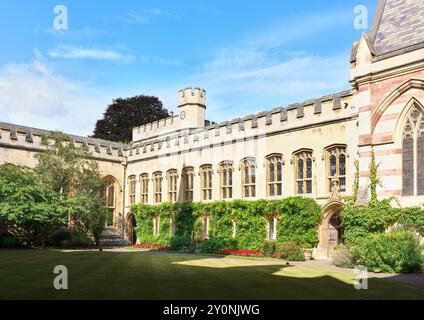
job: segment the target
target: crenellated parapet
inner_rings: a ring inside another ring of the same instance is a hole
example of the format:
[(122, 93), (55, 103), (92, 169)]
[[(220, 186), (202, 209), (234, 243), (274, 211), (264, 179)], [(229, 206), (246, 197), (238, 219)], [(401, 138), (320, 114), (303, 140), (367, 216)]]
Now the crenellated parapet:
[[(23, 126), (0, 122), (0, 148), (12, 150), (19, 150), (37, 153), (43, 151), (44, 147), (42, 143), (42, 137), (49, 134), (49, 131), (40, 129)], [(128, 146), (123, 144), (97, 139), (72, 135), (68, 135), (71, 140), (77, 145), (86, 145), (92, 153), (94, 158), (101, 160), (118, 162), (122, 162), (125, 158)]]
[(183, 89), (178, 92), (178, 99), (179, 107), (182, 107), (186, 105), (195, 105), (206, 106), (206, 92), (204, 89), (198, 88), (193, 88), (189, 87), (184, 89)]
[[(286, 107), (281, 107), (236, 119), (210, 124), (206, 126), (197, 128), (179, 128), (176, 124), (172, 128), (160, 120), (156, 126), (159, 130), (156, 136), (147, 136), (139, 135), (140, 139), (133, 141), (128, 151), (129, 161), (136, 161), (140, 159), (154, 157), (155, 155), (176, 152), (181, 149), (200, 148), (222, 143), (230, 143), (240, 139), (249, 139), (259, 135), (270, 135), (300, 130), (309, 127), (317, 127), (339, 121), (343, 121), (357, 116), (357, 110), (352, 104), (352, 92), (348, 90), (336, 94), (324, 96), (320, 98), (307, 100), (302, 103), (292, 104)], [(147, 127), (152, 126), (150, 123)]]
[(189, 87), (179, 91), (177, 96), (178, 110), (178, 114), (170, 117), (137, 127), (133, 128), (133, 141), (137, 141), (144, 140), (161, 136), (177, 130), (190, 129), (205, 127), (206, 122), (205, 118), (206, 100), (206, 91), (202, 89)]

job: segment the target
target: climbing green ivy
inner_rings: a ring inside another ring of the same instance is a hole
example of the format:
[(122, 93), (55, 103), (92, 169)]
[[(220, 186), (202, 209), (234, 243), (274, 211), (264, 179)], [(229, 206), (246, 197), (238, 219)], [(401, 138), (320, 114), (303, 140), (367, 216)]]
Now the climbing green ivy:
[[(196, 203), (189, 203), (163, 204), (155, 206), (140, 204), (132, 207), (132, 211), (136, 217), (137, 225), (136, 230), (139, 242), (153, 244), (172, 244), (171, 229), (171, 217), (175, 224), (175, 233), (174, 238), (187, 238), (193, 245), (202, 241), (203, 217), (209, 216), (209, 239), (223, 249), (238, 249), (261, 250), (267, 238), (267, 217), (277, 217), (279, 221), (277, 228), (277, 242), (295, 241), (304, 246), (315, 246), (318, 242), (317, 227), (321, 218), (321, 208), (314, 200), (300, 197), (291, 197), (282, 200), (272, 201), (263, 200), (253, 201), (235, 200), (230, 202)], [(158, 217), (160, 221), (160, 234), (153, 237), (153, 217)], [(234, 238), (233, 220), (236, 224), (236, 230)]]

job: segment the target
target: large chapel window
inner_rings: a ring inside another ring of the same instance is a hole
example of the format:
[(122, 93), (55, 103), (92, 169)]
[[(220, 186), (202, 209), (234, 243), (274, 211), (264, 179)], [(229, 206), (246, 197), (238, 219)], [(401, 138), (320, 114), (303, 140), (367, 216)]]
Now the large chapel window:
[(338, 145), (330, 147), (326, 151), (326, 156), (327, 178), (327, 190), (331, 193), (337, 180), (340, 192), (346, 192), (346, 161), (347, 157), (345, 145)]
[(423, 111), (415, 106), (407, 117), (403, 131), (402, 148), (402, 175), (403, 179), (402, 186), (402, 192), (403, 196), (424, 195), (424, 120)]
[(274, 196), (281, 196), (282, 194), (282, 155), (272, 155), (267, 157), (266, 161), (267, 167), (266, 165), (267, 171), (267, 196), (273, 197)]
[(240, 168), (241, 169), (242, 183), (242, 195), (244, 198), (255, 197), (256, 195), (256, 166), (255, 159), (251, 158), (247, 158), (247, 159), (242, 160)]

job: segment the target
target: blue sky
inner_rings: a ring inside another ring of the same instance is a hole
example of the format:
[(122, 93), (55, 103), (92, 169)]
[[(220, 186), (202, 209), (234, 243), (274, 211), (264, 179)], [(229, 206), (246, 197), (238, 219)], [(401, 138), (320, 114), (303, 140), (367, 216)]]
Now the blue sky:
[[(283, 1), (279, 0), (196, 0), (81, 1), (1, 0), (0, 8), (0, 121), (10, 122), (83, 135), (91, 134), (95, 123), (112, 99), (140, 94), (157, 95), (169, 110), (176, 111), (176, 91), (187, 86), (203, 87), (208, 92), (207, 118), (217, 122), (332, 93), (349, 88), (349, 56), (352, 42), (358, 39), (362, 31), (354, 28), (354, 7), (365, 4), (369, 10), (369, 24), (371, 25), (377, 0), (352, 1), (314, 0)], [(68, 31), (59, 31), (52, 28), (55, 15), (53, 9), (56, 5), (65, 5), (68, 10)]]

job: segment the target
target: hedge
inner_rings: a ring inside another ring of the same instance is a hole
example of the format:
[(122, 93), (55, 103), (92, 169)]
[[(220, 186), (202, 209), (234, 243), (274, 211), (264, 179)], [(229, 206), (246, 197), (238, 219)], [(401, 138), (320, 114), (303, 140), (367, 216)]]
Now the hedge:
[[(136, 231), (139, 243), (171, 245), (173, 241), (170, 231), (170, 220), (172, 216), (175, 226), (175, 234), (173, 238), (181, 242), (185, 239), (193, 245), (201, 241), (202, 219), (204, 215), (210, 216), (209, 237), (216, 249), (232, 249), (261, 250), (267, 238), (267, 227), (266, 218), (276, 216), (279, 220), (277, 227), (277, 243), (293, 241), (305, 247), (315, 247), (318, 242), (317, 228), (322, 216), (321, 208), (313, 199), (298, 197), (291, 197), (282, 200), (270, 201), (264, 200), (252, 201), (236, 200), (229, 202), (223, 201), (203, 204), (199, 203), (177, 203), (173, 204), (167, 203), (155, 206), (143, 204), (134, 205), (131, 209), (136, 218), (137, 224)], [(160, 231), (158, 236), (153, 236), (153, 217), (159, 217)], [(232, 221), (236, 221), (236, 237), (233, 239), (233, 226)]]

